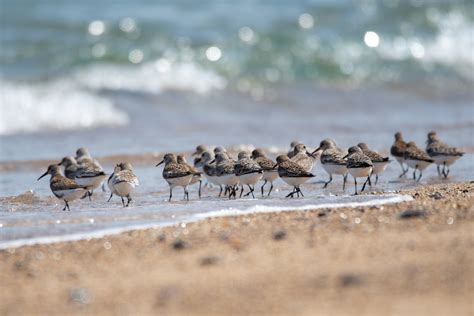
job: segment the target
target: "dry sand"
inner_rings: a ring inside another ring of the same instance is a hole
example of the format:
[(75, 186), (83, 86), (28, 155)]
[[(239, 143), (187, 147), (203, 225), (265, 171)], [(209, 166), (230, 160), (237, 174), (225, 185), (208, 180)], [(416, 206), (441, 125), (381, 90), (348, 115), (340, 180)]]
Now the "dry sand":
[[(93, 240), (24, 247), (0, 252), (0, 311), (1, 315), (44, 314), (198, 315), (473, 315), (474, 279), (474, 210), (471, 183), (427, 185), (404, 193), (413, 194), (414, 201), (379, 207), (344, 208), (328, 210), (286, 212), (243, 216), (214, 218), (191, 224), (154, 230), (138, 231)], [(400, 213), (407, 210), (411, 211), (401, 218)]]

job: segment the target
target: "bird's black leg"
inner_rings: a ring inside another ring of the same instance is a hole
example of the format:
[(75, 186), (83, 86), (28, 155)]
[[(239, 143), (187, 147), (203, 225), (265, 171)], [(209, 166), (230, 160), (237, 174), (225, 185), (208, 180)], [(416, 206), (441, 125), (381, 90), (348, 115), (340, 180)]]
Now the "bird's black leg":
[(300, 193), (302, 197), (304, 197), (303, 193), (298, 185), (297, 189), (299, 193)]
[(369, 175), (364, 183), (362, 188), (361, 191), (362, 192), (364, 191), (367, 183), (369, 183), (370, 186), (370, 175)]
[(343, 190), (345, 190), (345, 188), (347, 180), (348, 175), (347, 172), (344, 176), (343, 174)]
[(419, 176), (417, 180), (417, 182), (419, 182), (422, 176), (422, 170), (419, 170)]
[(68, 211), (70, 211), (70, 209), (69, 205), (67, 201), (65, 201), (66, 205)]
[(287, 195), (286, 198), (290, 197), (293, 198), (293, 194), (294, 195), (296, 191), (295, 190), (296, 187), (294, 187), (292, 192)]
[(241, 198), (244, 190), (244, 188), (242, 184), (241, 187), (239, 198)]
[(450, 170), (448, 166), (447, 165), (446, 170), (447, 170), (445, 176), (445, 178), (447, 178), (449, 174)]
[(201, 194), (202, 180), (199, 180), (199, 185), (198, 196), (200, 200), (201, 198)]
[(252, 188), (249, 184), (249, 188), (251, 188), (251, 193), (253, 198), (255, 198), (254, 191), (255, 190), (253, 185)]
[(378, 177), (379, 177), (377, 173), (376, 175), (375, 184), (373, 185), (377, 185), (378, 181)]
[(442, 177), (441, 176), (440, 167), (441, 166), (437, 165), (437, 168), (438, 176)]
[(169, 201), (170, 202), (172, 198), (172, 189), (170, 186), (170, 190)]
[(416, 164), (414, 171), (413, 172), (413, 180), (416, 180), (416, 171), (418, 167)]
[(113, 196), (113, 192), (111, 192), (111, 194), (108, 200), (106, 201), (109, 202)]
[(270, 190), (269, 191), (267, 195), (268, 196), (270, 196), (271, 191), (272, 193), (273, 186), (273, 182), (271, 182)]
[(63, 209), (61, 210), (64, 211), (65, 211), (67, 207), (67, 203), (65, 200), (65, 205)]
[(220, 191), (218, 197), (219, 198), (220, 198), (223, 190), (222, 185), (218, 185), (220, 186)]
[(124, 208), (125, 206), (124, 198), (122, 196), (121, 198), (123, 206)]
[(357, 181), (355, 177), (354, 179), (355, 187), (355, 191), (354, 195), (355, 195), (359, 194), (357, 192)]
[(399, 162), (402, 169), (402, 172), (399, 176), (399, 178), (403, 177), (407, 172), (409, 170), (407, 170), (403, 167), (403, 163), (401, 162)]
[(325, 188), (329, 185), (328, 184), (332, 182), (333, 178), (332, 179), (332, 174), (330, 174), (330, 177), (328, 181), (326, 182), (325, 183), (323, 187), (324, 188)]
[(93, 194), (93, 190), (90, 190), (88, 195), (89, 199), (89, 201), (91, 201), (91, 197)]
[(264, 180), (264, 183), (261, 187), (261, 194), (263, 198), (264, 195), (264, 188), (267, 182), (267, 180)]
[(127, 195), (127, 202), (126, 207), (128, 207), (130, 203), (131, 201), (132, 203), (132, 199), (130, 195)]

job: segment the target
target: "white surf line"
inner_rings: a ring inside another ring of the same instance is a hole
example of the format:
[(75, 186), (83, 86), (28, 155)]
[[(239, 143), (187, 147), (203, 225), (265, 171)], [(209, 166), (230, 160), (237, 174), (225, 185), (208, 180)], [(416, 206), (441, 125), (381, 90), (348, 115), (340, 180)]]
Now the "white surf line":
[(245, 210), (233, 209), (232, 208), (225, 210), (203, 213), (194, 215), (195, 218), (204, 219), (211, 217), (235, 216), (256, 213), (266, 213), (290, 211), (299, 211), (331, 208), (330, 209), (349, 207), (374, 206), (404, 202), (415, 200), (409, 195), (393, 195), (391, 196), (385, 196), (389, 198), (376, 199), (360, 202), (331, 203), (319, 204), (309, 204), (301, 206), (285, 206), (287, 207), (274, 206), (256, 205)]
[(200, 221), (204, 219), (214, 217), (235, 216), (256, 213), (265, 213), (289, 211), (310, 210), (329, 208), (331, 209), (349, 207), (373, 206), (411, 201), (414, 197), (407, 195), (392, 195), (385, 198), (381, 198), (368, 201), (358, 202), (335, 203), (315, 204), (311, 204), (300, 206), (286, 206), (288, 207), (256, 205), (245, 210), (241, 210), (232, 208), (198, 214), (185, 218), (174, 221), (167, 221), (156, 223), (144, 224), (102, 229), (90, 232), (52, 236), (28, 238), (8, 241), (4, 242), (0, 242), (0, 250), (12, 249), (24, 246), (29, 246), (43, 244), (47, 244), (94, 239), (98, 239), (109, 236), (132, 231), (169, 227), (181, 223), (191, 223)]

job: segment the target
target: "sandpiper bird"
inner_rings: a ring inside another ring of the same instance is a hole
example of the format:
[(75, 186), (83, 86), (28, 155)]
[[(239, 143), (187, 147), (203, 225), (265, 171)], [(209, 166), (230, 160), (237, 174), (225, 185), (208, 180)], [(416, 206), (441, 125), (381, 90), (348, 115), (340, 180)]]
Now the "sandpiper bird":
[(232, 196), (236, 197), (236, 189), (239, 183), (239, 178), (235, 174), (235, 162), (228, 157), (226, 153), (220, 152), (215, 155), (217, 182), (221, 185), (225, 185), (226, 189), (229, 193), (229, 200)]
[(371, 160), (368, 156), (363, 153), (362, 149), (357, 146), (349, 147), (348, 154), (343, 158), (347, 158), (347, 167), (348, 171), (354, 179), (355, 187), (355, 195), (358, 195), (357, 188), (357, 177), (366, 177), (366, 181), (365, 181), (363, 186), (361, 192), (363, 192), (367, 183), (371, 186), (370, 176), (372, 173), (373, 168), (373, 164)]
[(397, 132), (394, 136), (395, 140), (390, 150), (391, 154), (399, 163), (402, 169), (402, 173), (399, 176), (399, 178), (405, 176), (408, 171), (408, 166), (405, 170), (404, 164), (405, 160), (405, 152), (407, 144), (404, 140), (401, 132)]
[(79, 148), (76, 153), (76, 160), (78, 164), (77, 170), (74, 176), (74, 180), (80, 185), (86, 186), (90, 187), (89, 196), (89, 200), (93, 193), (93, 190), (97, 188), (102, 184), (106, 177), (106, 175), (102, 167), (98, 162), (90, 156), (89, 151), (85, 148)]
[(220, 197), (223, 191), (222, 186), (219, 182), (217, 175), (217, 171), (215, 162), (215, 158), (212, 152), (206, 151), (201, 155), (201, 156), (198, 162), (202, 166), (204, 174), (206, 178), (211, 184), (216, 185), (220, 187), (220, 191), (218, 197)]
[[(192, 155), (194, 158), (194, 166), (197, 167), (199, 167), (195, 165), (199, 162), (202, 155), (205, 151), (208, 151), (208, 146), (203, 144), (201, 144), (197, 146), (195, 151)], [(201, 171), (202, 173), (202, 170), (198, 170)]]
[(169, 201), (171, 201), (173, 188), (179, 186), (183, 187), (185, 199), (189, 201), (189, 196), (187, 188), (193, 177), (196, 173), (190, 170), (185, 166), (178, 163), (176, 155), (170, 153), (164, 154), (163, 160), (158, 163), (156, 167), (164, 163), (165, 165), (162, 175), (169, 185), (170, 191)]
[(88, 193), (89, 187), (81, 185), (77, 183), (73, 180), (67, 178), (61, 174), (60, 166), (56, 165), (49, 165), (47, 171), (36, 180), (39, 180), (48, 174), (51, 175), (50, 182), (50, 186), (51, 190), (55, 196), (59, 199), (64, 201), (65, 205), (63, 211), (67, 210), (70, 211), (68, 202), (76, 200), (83, 197)]
[(258, 148), (258, 149), (253, 150), (252, 154), (252, 158), (258, 163), (260, 167), (263, 171), (262, 179), (265, 181), (261, 188), (261, 193), (263, 197), (264, 192), (264, 188), (268, 181), (271, 185), (269, 190), (267, 196), (269, 196), (273, 188), (273, 183), (278, 177), (278, 172), (275, 166), (275, 162), (274, 162), (266, 156), (263, 150)]
[(201, 190), (202, 182), (201, 178), (202, 172), (197, 168), (188, 164), (184, 156), (185, 155), (177, 155), (177, 162), (182, 165), (186, 166), (190, 171), (194, 172), (194, 174), (189, 184), (190, 186), (199, 182), (199, 186), (198, 195), (200, 199), (201, 197)]
[(239, 180), (241, 187), (240, 197), (242, 197), (243, 190), (244, 190), (243, 186), (247, 184), (249, 191), (245, 196), (252, 194), (252, 197), (255, 198), (254, 193), (254, 188), (256, 183), (262, 178), (263, 174), (263, 170), (257, 162), (251, 158), (251, 155), (247, 152), (241, 151), (238, 155), (238, 160), (234, 167), (234, 171)]
[[(433, 159), (437, 166), (438, 175), (440, 176), (443, 175), (446, 179), (450, 171), (449, 166), (453, 164), (458, 159), (464, 155), (464, 153), (454, 147), (450, 147), (439, 140), (435, 131), (431, 131), (428, 135), (426, 151), (431, 158)], [(442, 171), (440, 171), (440, 165), (443, 165)]]
[(346, 165), (347, 163), (346, 159), (344, 158), (345, 154), (341, 150), (337, 148), (335, 141), (331, 139), (326, 139), (321, 142), (319, 147), (313, 151), (313, 155), (318, 152), (322, 151), (320, 158), (320, 160), (324, 170), (328, 173), (330, 177), (328, 181), (325, 183), (323, 188), (325, 188), (333, 181), (332, 175), (334, 174), (343, 176), (343, 190), (345, 190), (345, 186), (347, 179), (348, 170)]
[(287, 155), (281, 155), (277, 157), (277, 163), (274, 167), (278, 167), (278, 173), (281, 179), (285, 182), (293, 187), (293, 191), (286, 196), (293, 198), (294, 194), (304, 196), (300, 188), (300, 185), (307, 181), (315, 175), (307, 171), (301, 166), (295, 162), (290, 160)]
[[(406, 162), (409, 167), (414, 169), (413, 174), (413, 179), (419, 182), (422, 176), (422, 171), (427, 168), (430, 164), (434, 162), (428, 154), (419, 148), (417, 146), (414, 142), (409, 142), (407, 145), (404, 156)], [(419, 170), (419, 176), (420, 177), (416, 178), (416, 171)]]
[(300, 142), (296, 140), (293, 140), (290, 144), (290, 149), (288, 150), (287, 155), (290, 159), (291, 158), (294, 156), (294, 150), (296, 146), (296, 145), (300, 144)]
[(375, 185), (378, 183), (378, 179), (379, 175), (380, 174), (385, 170), (390, 162), (389, 157), (384, 157), (377, 153), (378, 152), (373, 151), (368, 148), (367, 144), (363, 143), (358, 143), (358, 147), (362, 149), (363, 153), (370, 158), (373, 164), (373, 167), (372, 174), (376, 174)]
[[(124, 207), (128, 206), (132, 200), (131, 194), (134, 192), (135, 187), (139, 185), (139, 181), (135, 174), (133, 173), (133, 169), (131, 164), (127, 162), (123, 162), (116, 165), (113, 174), (109, 177), (108, 184), (111, 190), (111, 194), (108, 200), (109, 202), (114, 194), (120, 196)], [(124, 197), (128, 198), (127, 199), (127, 203), (125, 206)]]
[(295, 162), (299, 165), (307, 172), (311, 172), (314, 163), (315, 157), (309, 152), (307, 150), (306, 146), (303, 144), (298, 144), (294, 147), (293, 156), (291, 159), (291, 161)]
[(58, 166), (63, 166), (64, 168), (64, 174), (67, 178), (72, 179), (74, 179), (78, 168), (78, 165), (74, 157), (70, 156), (67, 156), (62, 159), (60, 163), (58, 163)]

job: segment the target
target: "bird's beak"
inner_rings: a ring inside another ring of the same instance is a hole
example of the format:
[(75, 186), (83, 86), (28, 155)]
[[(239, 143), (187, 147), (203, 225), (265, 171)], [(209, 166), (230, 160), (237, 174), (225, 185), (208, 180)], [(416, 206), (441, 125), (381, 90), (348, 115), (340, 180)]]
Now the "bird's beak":
[(209, 164), (213, 164), (215, 161), (215, 159), (213, 159), (213, 160), (209, 162)]
[(346, 159), (349, 155), (348, 153), (347, 155), (346, 155), (341, 159)]
[(62, 166), (62, 161), (57, 164), (58, 166)]
[(308, 151), (306, 151), (306, 153), (307, 155), (313, 157), (311, 158), (316, 158), (313, 153), (315, 152), (311, 153)]
[(313, 155), (320, 150), (321, 150), (321, 147), (319, 147), (312, 152)]
[(159, 167), (158, 166), (164, 163), (164, 160), (160, 161), (155, 167)]
[(193, 153), (192, 156), (197, 156), (199, 153), (197, 151)]
[(197, 163), (201, 162), (201, 158), (196, 158), (195, 162)]
[(274, 169), (278, 167), (278, 163), (277, 163), (271, 168)]
[(48, 171), (45, 172), (45, 173), (40, 176), (37, 180), (38, 181), (48, 174)]

